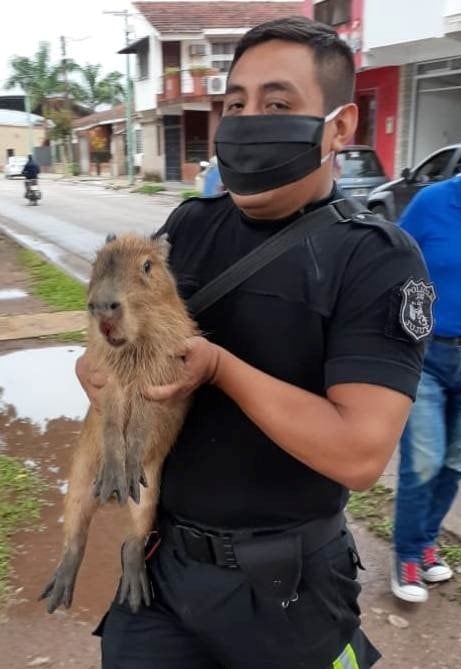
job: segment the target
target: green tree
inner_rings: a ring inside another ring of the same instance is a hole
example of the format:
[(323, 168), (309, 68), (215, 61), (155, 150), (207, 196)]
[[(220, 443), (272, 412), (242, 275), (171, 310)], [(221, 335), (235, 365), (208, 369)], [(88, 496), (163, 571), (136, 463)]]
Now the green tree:
[[(40, 42), (36, 53), (32, 58), (21, 56), (14, 56), (10, 61), (11, 74), (4, 85), (8, 90), (19, 85), (30, 97), (32, 110), (40, 112), (45, 115), (45, 109), (48, 97), (65, 92), (64, 69), (62, 62), (57, 65), (52, 64), (50, 60), (50, 45), (45, 42)], [(66, 59), (65, 67), (68, 73), (75, 72), (78, 68), (75, 62), (70, 59)]]
[(100, 77), (101, 65), (86, 64), (78, 69), (82, 79), (81, 83), (72, 83), (70, 89), (75, 98), (93, 110), (100, 104), (108, 104), (113, 105), (121, 103), (124, 99), (125, 95), (125, 91), (121, 81), (123, 76), (120, 72), (114, 71), (110, 72), (105, 77)]

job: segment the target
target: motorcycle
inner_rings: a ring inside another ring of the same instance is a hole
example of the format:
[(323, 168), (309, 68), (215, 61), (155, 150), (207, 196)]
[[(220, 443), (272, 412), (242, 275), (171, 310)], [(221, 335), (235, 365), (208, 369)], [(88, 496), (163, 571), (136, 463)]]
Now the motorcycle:
[(34, 205), (38, 205), (38, 201), (42, 198), (42, 195), (38, 185), (38, 179), (30, 179), (26, 181), (26, 191), (25, 195), (26, 199), (28, 199), (30, 204)]

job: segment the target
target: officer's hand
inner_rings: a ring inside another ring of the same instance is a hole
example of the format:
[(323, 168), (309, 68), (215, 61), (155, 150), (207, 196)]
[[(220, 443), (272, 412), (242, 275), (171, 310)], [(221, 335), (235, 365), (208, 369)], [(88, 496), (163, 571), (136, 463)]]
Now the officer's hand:
[(201, 385), (208, 382), (212, 382), (216, 374), (219, 358), (219, 348), (202, 337), (194, 337), (188, 340), (186, 349), (181, 357), (184, 363), (184, 374), (182, 379), (178, 383), (162, 386), (149, 386), (144, 388), (143, 394), (146, 399), (157, 401), (180, 399), (186, 398), (196, 390)]
[(94, 368), (94, 362), (92, 363), (87, 353), (85, 353), (76, 361), (76, 373), (79, 380), (92, 405), (99, 414), (101, 410), (101, 397), (102, 391), (108, 380), (108, 374), (107, 374), (99, 368), (97, 369)]

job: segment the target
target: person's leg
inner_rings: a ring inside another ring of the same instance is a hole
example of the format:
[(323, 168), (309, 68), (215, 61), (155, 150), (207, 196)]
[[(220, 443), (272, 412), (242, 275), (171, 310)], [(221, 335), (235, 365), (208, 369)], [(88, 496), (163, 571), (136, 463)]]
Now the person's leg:
[(187, 631), (175, 615), (158, 603), (148, 608), (143, 606), (137, 614), (133, 614), (129, 607), (114, 603), (95, 632), (96, 636), (102, 636), (102, 669), (224, 669), (207, 655), (195, 637)]
[(445, 457), (446, 430), (445, 417), (446, 394), (438, 379), (427, 371), (423, 371), (416, 399), (401, 439), (399, 475), (395, 515), (394, 542), (396, 553), (402, 561), (418, 561), (424, 546), (427, 542), (427, 526), (434, 484), (442, 468)]
[(446, 394), (438, 376), (424, 368), (416, 399), (402, 437), (400, 447), (399, 475), (395, 514), (394, 541), (396, 557), (393, 561), (391, 585), (395, 595), (408, 601), (426, 601), (427, 593), (422, 582), (419, 564), (423, 550), (428, 540), (427, 535), (428, 523), (433, 495), (433, 489), (444, 462), (446, 438), (445, 413)]

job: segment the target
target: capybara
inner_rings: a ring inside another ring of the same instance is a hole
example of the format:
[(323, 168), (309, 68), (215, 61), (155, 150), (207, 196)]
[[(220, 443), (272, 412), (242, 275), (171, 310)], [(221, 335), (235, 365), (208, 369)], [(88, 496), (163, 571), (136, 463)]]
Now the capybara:
[(48, 598), (48, 610), (51, 614), (61, 603), (68, 609), (71, 605), (76, 577), (84, 555), (90, 522), (98, 507), (114, 496), (120, 504), (129, 503), (133, 523), (132, 532), (123, 543), (122, 554), (123, 572), (119, 600), (127, 600), (133, 610), (137, 610), (143, 601), (150, 604), (150, 589), (145, 568), (144, 553), (145, 541), (154, 523), (159, 491), (159, 481), (162, 465), (180, 430), (188, 407), (188, 400), (153, 402), (143, 398), (142, 388), (148, 385), (161, 385), (173, 383), (181, 377), (186, 340), (197, 333), (196, 327), (177, 291), (175, 281), (168, 268), (169, 245), (166, 237), (143, 238), (133, 235), (116, 236), (110, 235), (96, 257), (88, 290), (89, 329), (87, 353), (96, 369), (101, 368), (108, 372), (108, 383), (103, 387), (100, 413), (91, 406), (85, 418), (70, 474), (64, 514), (64, 543), (60, 563), (52, 579), (39, 598)]

